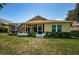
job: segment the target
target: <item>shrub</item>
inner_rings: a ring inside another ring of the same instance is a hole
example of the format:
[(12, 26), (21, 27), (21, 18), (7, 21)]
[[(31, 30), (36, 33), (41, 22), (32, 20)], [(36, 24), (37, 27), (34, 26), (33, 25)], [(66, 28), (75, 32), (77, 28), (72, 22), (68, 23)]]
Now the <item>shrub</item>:
[(34, 32), (26, 32), (28, 33), (28, 37), (35, 37), (36, 35), (36, 33)]
[(51, 38), (53, 37), (56, 38), (54, 37), (59, 37), (59, 33), (55, 32), (46, 32), (46, 36)]
[(71, 32), (61, 32), (61, 38), (70, 38), (72, 34)]
[(56, 37), (59, 35), (55, 33), (57, 32), (46, 32), (46, 37), (51, 37), (49, 38)]
[(72, 36), (77, 37), (79, 37), (79, 32), (72, 32)]
[(76, 35), (71, 32), (46, 32), (46, 36), (44, 37), (53, 38), (71, 38), (71, 36), (73, 36), (74, 34), (74, 36)]

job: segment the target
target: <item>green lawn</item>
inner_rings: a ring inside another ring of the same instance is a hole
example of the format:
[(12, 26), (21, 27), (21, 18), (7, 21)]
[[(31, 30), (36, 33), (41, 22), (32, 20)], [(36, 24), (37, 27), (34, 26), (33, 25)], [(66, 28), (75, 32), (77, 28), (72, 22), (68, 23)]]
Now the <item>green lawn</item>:
[(14, 55), (18, 54), (23, 55), (42, 55), (40, 54), (45, 55), (50, 55), (48, 54), (53, 55), (53, 54), (56, 55), (64, 55), (62, 54), (67, 55), (74, 55), (79, 54), (79, 40), (77, 39), (54, 39), (56, 38), (48, 39), (41, 39), (33, 38), (29, 37), (31, 38), (27, 37), (22, 37), (12, 36), (8, 36), (8, 34), (2, 33), (0, 33), (0, 54), (3, 55)]

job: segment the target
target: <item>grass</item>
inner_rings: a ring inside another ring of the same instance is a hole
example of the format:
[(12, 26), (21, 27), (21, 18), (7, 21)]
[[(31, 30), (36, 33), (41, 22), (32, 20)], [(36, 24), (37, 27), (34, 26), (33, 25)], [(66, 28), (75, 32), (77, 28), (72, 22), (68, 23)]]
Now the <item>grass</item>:
[(4, 33), (0, 33), (0, 54), (3, 55), (78, 55), (79, 53), (79, 40), (77, 39), (59, 39), (55, 38), (49, 39), (43, 39), (33, 38), (29, 37), (31, 38), (27, 37), (24, 37), (10, 36), (8, 34)]

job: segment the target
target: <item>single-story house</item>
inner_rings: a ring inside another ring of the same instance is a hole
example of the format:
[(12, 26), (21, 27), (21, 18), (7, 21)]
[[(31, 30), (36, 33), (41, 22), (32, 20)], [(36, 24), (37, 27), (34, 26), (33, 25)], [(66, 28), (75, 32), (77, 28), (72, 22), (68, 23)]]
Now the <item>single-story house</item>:
[(37, 16), (23, 23), (19, 24), (12, 24), (14, 25), (10, 24), (9, 23), (9, 28), (8, 32), (10, 33), (10, 32), (14, 31), (18, 33), (22, 33), (31, 32), (35, 32), (37, 34), (45, 34), (47, 32), (70, 32), (71, 30), (71, 21), (67, 21), (63, 20), (59, 21), (61, 20), (49, 20), (45, 18), (40, 16)]

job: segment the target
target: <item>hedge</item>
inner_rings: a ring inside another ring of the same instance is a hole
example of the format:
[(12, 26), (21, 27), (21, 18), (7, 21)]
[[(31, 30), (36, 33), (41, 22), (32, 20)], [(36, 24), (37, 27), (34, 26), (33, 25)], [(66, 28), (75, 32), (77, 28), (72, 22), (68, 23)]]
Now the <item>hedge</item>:
[(45, 38), (79, 38), (79, 33), (75, 32), (46, 32)]
[(28, 37), (35, 37), (36, 35), (36, 33), (34, 32), (26, 32), (28, 33)]

